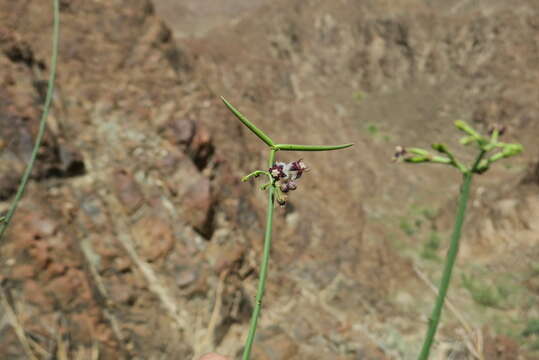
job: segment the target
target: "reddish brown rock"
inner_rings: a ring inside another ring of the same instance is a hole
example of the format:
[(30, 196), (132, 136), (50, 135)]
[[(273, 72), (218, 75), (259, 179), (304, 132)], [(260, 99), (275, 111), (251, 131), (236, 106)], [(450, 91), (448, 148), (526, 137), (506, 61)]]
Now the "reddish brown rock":
[(212, 199), (209, 180), (204, 177), (200, 176), (195, 182), (190, 184), (184, 193), (183, 200), (181, 205), (185, 212), (185, 217), (187, 221), (201, 233), (206, 236), (211, 236), (211, 221)]
[(33, 280), (26, 280), (23, 286), (24, 296), (26, 301), (37, 306), (45, 311), (51, 310), (53, 306), (53, 299), (46, 294), (44, 289), (37, 281)]
[(29, 247), (28, 252), (32, 257), (34, 263), (39, 270), (46, 267), (51, 259), (50, 250), (50, 245), (44, 240), (42, 241), (36, 241)]
[(87, 304), (92, 300), (92, 295), (87, 283), (86, 278), (83, 272), (79, 270), (71, 268), (65, 274), (50, 281), (46, 287), (46, 292), (64, 308), (77, 305), (78, 304)]
[(506, 336), (502, 335), (490, 336), (492, 335), (487, 335), (485, 341), (484, 349), (484, 353), (485, 359), (492, 360), (513, 360), (519, 358), (519, 347), (518, 343), (514, 340)]
[(113, 175), (114, 177), (114, 181), (113, 183), (116, 195), (127, 213), (131, 213), (135, 211), (142, 205), (144, 198), (142, 191), (130, 172), (124, 169), (116, 170)]
[(134, 224), (132, 233), (135, 239), (136, 245), (140, 255), (148, 261), (154, 261), (165, 256), (170, 252), (174, 245), (174, 235), (171, 227), (169, 223), (159, 217), (150, 215), (141, 219)]
[(245, 246), (238, 243), (234, 243), (230, 242), (225, 244), (214, 251), (218, 254), (216, 259), (210, 259), (210, 261), (214, 262), (213, 266), (216, 273), (220, 273), (225, 270), (230, 270), (234, 265), (238, 265), (242, 260), (245, 254)]
[(53, 262), (47, 267), (45, 272), (44, 273), (43, 279), (46, 280), (51, 279), (64, 274), (68, 270), (68, 266), (62, 263), (58, 262)]
[(26, 264), (22, 264), (24, 265), (19, 265), (14, 267), (11, 272), (10, 277), (14, 279), (20, 280), (33, 277), (35, 273), (34, 267), (32, 265)]

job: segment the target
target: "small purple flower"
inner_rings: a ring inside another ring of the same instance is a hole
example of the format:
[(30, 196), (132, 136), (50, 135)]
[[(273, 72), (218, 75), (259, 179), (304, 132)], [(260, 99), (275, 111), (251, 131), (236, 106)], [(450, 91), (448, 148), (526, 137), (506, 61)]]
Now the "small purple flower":
[(269, 172), (272, 177), (275, 180), (279, 180), (280, 178), (284, 178), (288, 175), (286, 175), (284, 170), (285, 166), (285, 164), (280, 162), (276, 162), (269, 170)]
[(292, 180), (299, 179), (302, 175), (304, 171), (308, 171), (309, 170), (301, 158), (300, 160), (293, 162), (289, 164), (289, 170), (292, 174), (290, 176)]

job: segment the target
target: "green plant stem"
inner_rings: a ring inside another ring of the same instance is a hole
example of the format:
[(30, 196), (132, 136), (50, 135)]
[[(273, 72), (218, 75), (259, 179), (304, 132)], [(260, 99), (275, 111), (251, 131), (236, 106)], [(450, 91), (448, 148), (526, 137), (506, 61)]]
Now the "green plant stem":
[[(252, 313), (250, 325), (248, 334), (242, 358), (242, 360), (249, 360), (255, 336), (258, 320), (262, 306), (262, 302), (265, 290), (270, 255), (272, 235), (272, 229), (273, 215), (275, 196), (275, 186), (271, 185), (269, 189), (268, 194), (268, 202), (266, 226), (264, 240), (264, 246), (260, 270), (258, 287), (256, 296), (254, 309)], [(276, 149), (271, 149), (269, 157), (268, 166), (271, 167), (274, 163)]]
[(459, 242), (466, 209), (469, 196), (469, 191), (473, 174), (470, 170), (464, 176), (464, 180), (461, 189), (459, 199), (457, 216), (453, 232), (451, 238), (450, 248), (449, 248), (438, 294), (435, 305), (429, 320), (429, 327), (423, 345), (422, 350), (418, 358), (420, 360), (427, 360), (435, 335), (437, 329), (451, 277), (453, 268), (457, 257), (459, 246)]
[(28, 164), (23, 175), (15, 197), (10, 207), (0, 228), (0, 242), (12, 218), (25, 191), (27, 183), (31, 174), (42, 140), (45, 130), (49, 111), (52, 100), (56, 75), (57, 61), (59, 38), (60, 19), (59, 4), (59, 0), (53, 0), (53, 29), (52, 44), (51, 69), (45, 101), (38, 132), (32, 153)]
[(440, 320), (443, 307), (451, 279), (453, 269), (458, 253), (462, 228), (464, 221), (472, 180), (474, 172), (485, 154), (485, 151), (481, 151), (471, 169), (463, 173), (463, 183), (460, 190), (456, 219), (451, 239), (450, 246), (448, 251), (440, 285), (434, 308), (429, 319), (429, 326), (424, 341), (422, 349), (417, 360), (427, 360), (429, 355)]

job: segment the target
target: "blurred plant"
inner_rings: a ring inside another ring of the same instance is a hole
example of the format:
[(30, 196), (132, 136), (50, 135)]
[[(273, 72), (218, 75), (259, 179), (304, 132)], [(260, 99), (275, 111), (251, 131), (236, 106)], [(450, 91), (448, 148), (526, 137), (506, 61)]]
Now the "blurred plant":
[(433, 144), (431, 148), (441, 155), (434, 155), (425, 149), (417, 148), (406, 148), (398, 146), (393, 157), (394, 161), (403, 161), (409, 163), (433, 163), (449, 165), (459, 170), (462, 174), (463, 178), (461, 186), (455, 223), (438, 293), (434, 308), (429, 319), (429, 325), (418, 360), (427, 360), (429, 355), (440, 319), (443, 306), (451, 278), (452, 272), (458, 252), (460, 239), (473, 175), (485, 173), (494, 162), (519, 154), (523, 149), (522, 145), (500, 142), (498, 138), (506, 132), (505, 126), (494, 125), (490, 128), (487, 136), (483, 136), (464, 121), (457, 120), (455, 126), (466, 134), (459, 142), (464, 145), (475, 144), (478, 151), (477, 155), (471, 166), (467, 166), (456, 158), (445, 144)]
[(43, 137), (45, 131), (46, 123), (52, 99), (56, 74), (59, 37), (60, 17), (59, 6), (60, 8), (59, 0), (53, 0), (53, 27), (52, 44), (51, 69), (43, 111), (40, 121), (39, 128), (29, 162), (28, 163), (15, 196), (6, 215), (0, 218), (0, 242), (14, 214), (23, 195), (34, 165)]
[(539, 337), (539, 319), (529, 319), (527, 324), (525, 330), (523, 330), (522, 334), (524, 337), (528, 337), (534, 335), (538, 335)]
[(503, 304), (510, 294), (510, 292), (504, 284), (497, 284), (491, 285), (483, 283), (471, 275), (467, 276), (463, 274), (462, 277), (462, 286), (468, 291), (475, 302), (485, 307), (502, 308)]
[(423, 258), (427, 260), (439, 260), (437, 253), (438, 249), (440, 248), (440, 244), (441, 240), (439, 235), (436, 231), (432, 231), (429, 235), (428, 239), (423, 245), (420, 255)]
[(299, 145), (291, 144), (275, 144), (271, 138), (253, 124), (237, 110), (227, 101), (222, 97), (221, 99), (227, 107), (237, 118), (269, 147), (268, 166), (268, 170), (257, 170), (244, 177), (241, 181), (247, 181), (253, 177), (258, 177), (263, 174), (268, 178), (268, 182), (261, 186), (261, 190), (268, 190), (268, 201), (266, 225), (265, 231), (263, 252), (259, 275), (259, 283), (247, 338), (243, 353), (243, 360), (249, 360), (256, 331), (258, 319), (260, 314), (267, 276), (272, 236), (272, 227), (274, 203), (284, 206), (287, 200), (287, 194), (297, 189), (297, 181), (307, 169), (306, 165), (301, 159), (292, 163), (275, 162), (275, 153), (279, 151), (326, 151), (342, 149), (352, 146), (354, 144), (347, 144), (332, 146)]

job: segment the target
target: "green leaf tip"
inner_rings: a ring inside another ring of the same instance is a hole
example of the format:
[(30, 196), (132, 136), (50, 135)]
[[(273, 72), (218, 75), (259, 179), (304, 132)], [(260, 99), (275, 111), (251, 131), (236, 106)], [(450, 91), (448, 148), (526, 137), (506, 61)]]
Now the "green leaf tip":
[(512, 156), (519, 154), (524, 150), (522, 145), (520, 144), (509, 144), (505, 145), (502, 151), (505, 157), (509, 157)]
[(354, 143), (347, 143), (349, 144), (333, 145), (326, 145), (328, 146), (322, 145), (321, 146), (315, 145), (308, 145), (286, 144), (278, 144), (273, 147), (277, 149), (285, 151), (327, 151), (344, 149), (350, 147), (354, 145)]
[(465, 121), (461, 120), (456, 120), (454, 124), (455, 124), (456, 128), (466, 133), (477, 140), (481, 140), (482, 139), (481, 135), (468, 124)]
[(236, 109), (223, 97), (221, 95), (221, 99), (223, 102), (232, 113), (247, 127), (258, 137), (265, 143), (272, 148), (274, 145), (274, 143), (269, 136), (264, 133), (263, 131), (258, 128)]

